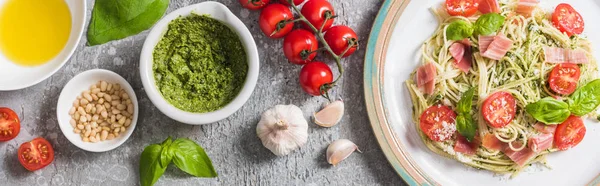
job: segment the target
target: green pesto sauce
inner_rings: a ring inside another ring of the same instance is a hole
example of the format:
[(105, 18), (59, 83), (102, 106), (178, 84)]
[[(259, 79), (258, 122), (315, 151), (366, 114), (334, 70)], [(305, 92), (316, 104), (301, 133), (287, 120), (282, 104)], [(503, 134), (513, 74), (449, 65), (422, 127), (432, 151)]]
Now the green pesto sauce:
[(153, 66), (154, 77), (156, 81), (156, 85), (164, 98), (172, 105), (182, 110), (197, 113), (203, 113), (218, 110), (232, 101), (237, 95), (243, 86), (248, 68), (246, 53), (238, 35), (227, 26), (217, 20), (205, 15), (192, 14), (186, 17), (181, 17), (170, 22), (166, 33), (156, 46), (153, 52), (154, 61)]

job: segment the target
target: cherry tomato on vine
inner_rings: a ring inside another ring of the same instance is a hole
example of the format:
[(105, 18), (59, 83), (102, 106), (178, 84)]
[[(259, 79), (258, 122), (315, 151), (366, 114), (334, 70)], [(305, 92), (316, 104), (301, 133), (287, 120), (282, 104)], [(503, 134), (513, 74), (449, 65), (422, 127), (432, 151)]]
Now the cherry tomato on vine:
[[(293, 0), (294, 4), (297, 6), (303, 3), (305, 0)], [(289, 5), (288, 0), (280, 0), (280, 4), (281, 3), (287, 6), (290, 6), (290, 3)]]
[(19, 134), (20, 130), (20, 122), (18, 117), (16, 113), (12, 110), (11, 109), (2, 107), (1, 109), (0, 107), (0, 141), (8, 141), (13, 139)]
[(479, 7), (479, 0), (446, 0), (446, 5), (447, 11), (450, 15), (455, 16), (461, 16), (468, 17), (474, 15), (477, 11)]
[(294, 23), (290, 22), (294, 19), (293, 15), (288, 6), (276, 3), (274, 4), (270, 4), (265, 7), (262, 11), (259, 18), (259, 25), (263, 33), (267, 36), (271, 38), (280, 38), (284, 36), (290, 32), (293, 28)]
[(54, 151), (52, 146), (45, 138), (38, 137), (31, 141), (21, 144), (18, 150), (18, 160), (27, 170), (32, 171), (38, 170), (50, 164), (54, 159)]
[(251, 10), (257, 10), (262, 8), (271, 2), (269, 1), (271, 0), (239, 0), (240, 4), (244, 7)]
[(563, 95), (567, 95), (572, 93), (576, 90), (577, 86), (577, 82), (579, 81), (581, 73), (580, 69), (577, 64), (566, 63), (562, 63), (555, 66), (551, 72), (549, 76), (548, 82), (551, 89), (555, 92)]
[(356, 34), (350, 27), (339, 25), (340, 26), (335, 26), (331, 28), (325, 33), (324, 38), (333, 51), (337, 55), (341, 55), (349, 46), (353, 46), (341, 57), (346, 57), (354, 53), (358, 46), (358, 38)]
[[(333, 23), (333, 19), (335, 15), (334, 9), (330, 3), (326, 0), (310, 0), (302, 6), (301, 12), (306, 18), (315, 28), (319, 29), (323, 26), (323, 31), (325, 31), (331, 27)], [(307, 25), (304, 26), (308, 27)], [(329, 17), (329, 19), (326, 18)]]
[(329, 66), (322, 62), (315, 61), (304, 65), (300, 72), (300, 76), (299, 78), (300, 84), (303, 90), (307, 93), (314, 96), (319, 96), (326, 93), (326, 89), (322, 91), (321, 87), (326, 84), (333, 82), (333, 75), (331, 70)]
[(304, 29), (296, 29), (291, 32), (285, 37), (283, 45), (284, 53), (287, 58), (291, 62), (295, 64), (305, 64), (311, 61), (315, 58), (317, 53), (314, 51), (318, 50), (318, 42), (316, 38), (313, 33)]
[(555, 11), (552, 15), (552, 21), (554, 26), (558, 28), (561, 32), (565, 32), (568, 36), (572, 36), (574, 34), (580, 34), (583, 32), (585, 24), (581, 15), (570, 5), (565, 3), (561, 3), (556, 7)]

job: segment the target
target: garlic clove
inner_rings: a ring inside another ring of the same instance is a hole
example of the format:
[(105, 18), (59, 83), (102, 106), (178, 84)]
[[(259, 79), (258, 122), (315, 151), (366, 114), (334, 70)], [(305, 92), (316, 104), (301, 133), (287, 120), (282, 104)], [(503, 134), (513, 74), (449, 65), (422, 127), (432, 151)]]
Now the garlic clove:
[(314, 122), (318, 125), (324, 127), (331, 127), (335, 125), (340, 122), (344, 113), (344, 104), (342, 100), (338, 100), (331, 103), (326, 106), (320, 111), (314, 114)]
[(340, 162), (345, 159), (349, 156), (355, 151), (361, 152), (362, 153), (358, 148), (358, 146), (349, 140), (345, 139), (340, 139), (333, 142), (328, 146), (326, 156), (327, 154), (327, 160), (329, 164), (336, 165)]

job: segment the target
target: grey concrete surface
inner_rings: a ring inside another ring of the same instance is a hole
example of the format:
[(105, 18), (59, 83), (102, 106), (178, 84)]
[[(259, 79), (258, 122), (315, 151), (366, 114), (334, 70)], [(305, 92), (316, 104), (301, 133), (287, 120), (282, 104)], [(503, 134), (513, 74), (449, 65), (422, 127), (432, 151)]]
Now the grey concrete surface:
[[(22, 120), (20, 135), (12, 141), (0, 143), (0, 185), (139, 185), (139, 157), (145, 146), (162, 141), (169, 136), (190, 138), (202, 145), (211, 158), (219, 176), (211, 179), (192, 177), (174, 167), (170, 167), (156, 185), (405, 185), (388, 163), (373, 134), (365, 108), (363, 90), (363, 71), (364, 47), (343, 62), (346, 72), (339, 86), (332, 92), (333, 96), (343, 98), (346, 104), (346, 113), (339, 125), (331, 128), (321, 128), (310, 122), (308, 143), (286, 157), (277, 157), (262, 145), (256, 134), (256, 125), (262, 112), (276, 104), (295, 104), (302, 108), (307, 119), (325, 102), (325, 98), (308, 96), (299, 88), (298, 75), (301, 67), (287, 62), (281, 48), (283, 40), (273, 40), (265, 37), (258, 27), (259, 12), (242, 9), (237, 0), (218, 0), (228, 7), (242, 20), (252, 33), (258, 46), (261, 62), (258, 84), (250, 100), (232, 116), (217, 123), (200, 126), (193, 126), (179, 123), (169, 118), (156, 109), (147, 97), (141, 84), (138, 68), (139, 54), (148, 31), (122, 40), (92, 47), (86, 46), (85, 33), (75, 53), (66, 65), (48, 79), (34, 86), (25, 89), (0, 93), (0, 106), (13, 108)], [(62, 134), (57, 124), (56, 113), (57, 100), (64, 85), (77, 74), (95, 68), (108, 69), (121, 75), (133, 86), (139, 99), (140, 111), (137, 127), (129, 140), (117, 149), (102, 153), (86, 152), (71, 144)], [(374, 18), (384, 0), (330, 0), (340, 17), (334, 23), (348, 25), (355, 29), (365, 47)], [(28, 172), (17, 161), (17, 150), (20, 144), (39, 136), (44, 137), (52, 143), (56, 152), (54, 162), (44, 169), (34, 172)], [(325, 151), (331, 141), (342, 138), (350, 139), (355, 142), (363, 152), (354, 154), (334, 168), (326, 162)], [(167, 13), (184, 6), (201, 2), (201, 0), (172, 0)], [(331, 67), (336, 67), (333, 61), (320, 54), (318, 59), (328, 61)], [(88, 21), (95, 1), (88, 0)]]

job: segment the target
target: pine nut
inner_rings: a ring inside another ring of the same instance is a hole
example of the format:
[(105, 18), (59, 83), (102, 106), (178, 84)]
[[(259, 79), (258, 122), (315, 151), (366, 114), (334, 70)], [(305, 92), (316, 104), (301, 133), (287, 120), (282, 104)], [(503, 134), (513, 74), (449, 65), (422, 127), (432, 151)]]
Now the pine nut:
[(121, 97), (124, 99), (129, 99), (129, 95), (128, 94), (124, 92), (124, 93), (121, 94)]
[(107, 91), (111, 91), (113, 87), (113, 84), (108, 84), (106, 89)]
[(80, 119), (80, 114), (77, 112), (76, 112), (73, 117), (76, 121)]
[(83, 140), (85, 142), (90, 142), (89, 138), (88, 137), (84, 137)]
[(101, 133), (101, 139), (102, 141), (106, 140), (108, 136), (108, 132), (105, 130), (104, 129)]
[(82, 122), (82, 123), (87, 121), (87, 118), (85, 117), (80, 117), (80, 122)]
[(120, 104), (121, 102), (117, 100), (113, 100), (111, 103), (111, 105), (116, 107), (116, 106)]
[(79, 100), (76, 99), (73, 103), (73, 107), (79, 107), (80, 103)]
[(75, 120), (74, 119), (70, 119), (69, 124), (70, 122), (71, 126), (76, 127), (77, 124)]
[(108, 113), (106, 111), (102, 111), (101, 114), (101, 115), (103, 118), (107, 118), (108, 117)]
[(93, 94), (91, 95), (93, 100), (96, 101), (100, 98), (95, 94)]
[(126, 109), (128, 107), (123, 104), (119, 104), (118, 106), (117, 104), (117, 109), (122, 111)]
[(69, 112), (69, 115), (73, 115), (76, 111), (76, 107), (72, 107)]
[(91, 113), (91, 109), (92, 109), (94, 105), (92, 104), (88, 104), (87, 106), (86, 104), (85, 112), (87, 113)]
[(78, 106), (77, 111), (80, 115), (85, 115), (86, 113), (83, 107), (79, 107)]
[(100, 92), (102, 90), (98, 88), (93, 88), (91, 92), (94, 94), (96, 94)]
[(104, 131), (108, 131), (106, 132), (110, 131), (110, 128), (105, 126), (106, 127), (102, 127), (103, 132)]
[(134, 110), (134, 109), (132, 104), (128, 104), (127, 107), (127, 111), (129, 114), (133, 114)]
[(109, 102), (112, 101), (112, 97), (110, 95), (106, 94), (105, 94), (103, 98), (106, 99), (104, 100)]
[(105, 102), (104, 98), (100, 98), (98, 101), (99, 104), (103, 104)]
[(127, 118), (123, 117), (117, 122), (121, 125), (124, 125), (126, 120), (126, 119)]
[(90, 102), (94, 100), (93, 99), (91, 95), (89, 94), (91, 93), (85, 93), (84, 92), (83, 97)]
[(92, 121), (91, 123), (91, 127), (94, 128), (98, 127), (98, 124), (96, 122)]
[(104, 122), (99, 125), (101, 126), (109, 126), (109, 123), (105, 122)]
[(86, 106), (89, 102), (89, 101), (85, 99), (81, 99), (80, 101), (80, 105), (82, 106)]
[(111, 98), (114, 100), (120, 100), (121, 98), (120, 97), (116, 95), (112, 95)]
[(115, 138), (115, 135), (113, 134), (108, 134), (107, 140), (111, 140)]
[(120, 128), (115, 128), (113, 132), (117, 134), (117, 136), (120, 131)]
[(86, 130), (88, 131), (85, 131), (84, 135), (85, 137), (89, 137), (91, 133), (91, 130)]
[(114, 123), (116, 120), (115, 115), (111, 115), (110, 119), (110, 123)]
[(96, 143), (97, 141), (95, 136), (92, 136), (89, 138), (92, 143)]
[(91, 131), (91, 126), (88, 124), (85, 125), (85, 130), (87, 131)]
[(82, 131), (76, 128), (72, 131), (76, 134), (80, 134), (81, 132)]
[(121, 127), (121, 130), (120, 128), (121, 133), (122, 133), (126, 132), (125, 127)]
[(104, 81), (99, 82), (102, 83), (100, 85), (101, 91), (106, 91), (107, 87), (107, 83)]
[(122, 113), (118, 110), (112, 110), (112, 113), (115, 114), (119, 114)]
[(77, 124), (77, 128), (81, 130), (84, 129), (84, 125), (80, 124)]
[(91, 119), (91, 115), (87, 114), (86, 115), (86, 119), (87, 121), (91, 121), (92, 117)]
[(126, 119), (124, 126), (129, 127), (131, 124), (131, 120), (130, 119)]
[(121, 114), (117, 114), (116, 116), (116, 120), (120, 120), (123, 116)]
[(105, 101), (104, 106), (107, 110), (108, 109), (112, 107), (111, 106), (110, 103), (106, 102)]

